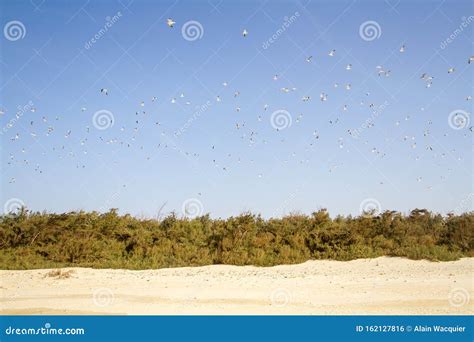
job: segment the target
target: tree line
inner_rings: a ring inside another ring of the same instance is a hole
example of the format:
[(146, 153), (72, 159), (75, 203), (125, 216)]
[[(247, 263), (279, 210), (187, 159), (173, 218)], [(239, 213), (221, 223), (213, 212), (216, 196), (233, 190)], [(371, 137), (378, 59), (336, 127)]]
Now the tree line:
[(49, 268), (74, 266), (104, 268), (146, 269), (217, 264), (270, 266), (281, 264), (292, 264), (314, 259), (346, 260), (384, 256), (394, 256), (437, 261), (455, 260), (462, 257), (474, 256), (474, 212), (443, 216), (424, 209), (416, 209), (407, 214), (387, 210), (380, 214), (368, 213), (356, 217), (348, 216), (331, 217), (324, 208), (309, 215), (294, 214), (281, 218), (264, 219), (258, 215), (247, 213), (225, 219), (213, 219), (206, 215), (191, 219), (178, 217), (174, 212), (161, 220), (136, 218), (130, 215), (119, 215), (116, 208), (106, 213), (77, 211), (59, 214), (42, 212), (32, 212), (23, 208), (16, 213), (0, 216), (0, 269), (13, 269)]

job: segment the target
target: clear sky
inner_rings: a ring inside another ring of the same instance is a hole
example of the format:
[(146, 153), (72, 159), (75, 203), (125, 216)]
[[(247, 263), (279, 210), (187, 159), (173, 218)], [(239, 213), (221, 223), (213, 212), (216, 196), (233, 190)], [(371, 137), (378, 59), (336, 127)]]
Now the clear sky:
[[(1, 173), (1, 203), (7, 211), (22, 203), (32, 210), (63, 211), (119, 208), (119, 212), (152, 217), (172, 211), (209, 213), (214, 217), (225, 217), (249, 211), (268, 217), (327, 208), (331, 214), (359, 214), (362, 207), (406, 211), (419, 207), (443, 213), (473, 210), (472, 95), (474, 60), (471, 64), (474, 16), (472, 1), (158, 1), (12, 1), (1, 1), (0, 22), (4, 32), (0, 40)], [(167, 23), (168, 17), (176, 23), (170, 28)]]

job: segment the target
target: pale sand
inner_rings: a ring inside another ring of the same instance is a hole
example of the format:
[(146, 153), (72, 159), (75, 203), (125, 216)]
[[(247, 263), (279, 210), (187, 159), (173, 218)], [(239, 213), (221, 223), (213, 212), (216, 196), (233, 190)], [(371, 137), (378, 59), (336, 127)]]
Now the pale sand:
[(7, 314), (272, 314), (319, 314), (423, 314), (474, 314), (473, 257), (453, 262), (432, 262), (383, 257), (375, 259), (363, 259), (346, 262), (330, 261), (309, 261), (303, 264), (266, 267), (215, 265), (211, 266), (137, 271), (104, 269), (74, 268), (70, 278), (61, 279), (45, 275), (51, 270), (0, 271), (0, 314)]

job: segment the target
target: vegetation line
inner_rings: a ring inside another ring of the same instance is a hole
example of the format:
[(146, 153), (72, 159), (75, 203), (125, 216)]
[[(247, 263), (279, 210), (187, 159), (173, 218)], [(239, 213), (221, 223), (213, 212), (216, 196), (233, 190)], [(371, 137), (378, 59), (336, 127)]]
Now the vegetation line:
[(268, 266), (299, 263), (312, 259), (325, 259), (346, 260), (384, 256), (395, 256), (442, 261), (455, 260), (464, 256), (474, 256), (474, 212), (457, 215), (442, 216), (423, 209), (414, 209), (408, 216), (388, 210), (380, 215), (368, 214), (357, 217), (341, 216), (331, 218), (326, 210), (320, 210), (309, 215), (291, 215), (283, 218), (266, 220), (257, 215), (249, 213), (225, 219), (211, 219), (208, 214), (192, 219), (178, 218), (174, 213), (160, 220), (140, 219), (127, 215), (119, 216), (115, 208), (104, 214), (96, 212), (72, 212), (60, 214), (32, 212), (24, 208), (16, 213), (0, 216), (0, 269), (23, 269), (65, 267), (72, 266), (103, 268), (147, 269), (218, 264)]

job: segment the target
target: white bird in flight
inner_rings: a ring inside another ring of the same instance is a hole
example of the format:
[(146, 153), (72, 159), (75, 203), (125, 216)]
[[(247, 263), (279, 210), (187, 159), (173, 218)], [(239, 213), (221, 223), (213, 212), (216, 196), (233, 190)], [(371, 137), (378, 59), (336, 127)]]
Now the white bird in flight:
[(173, 19), (169, 18), (168, 17), (167, 22), (168, 27), (173, 28), (174, 24), (176, 23)]

